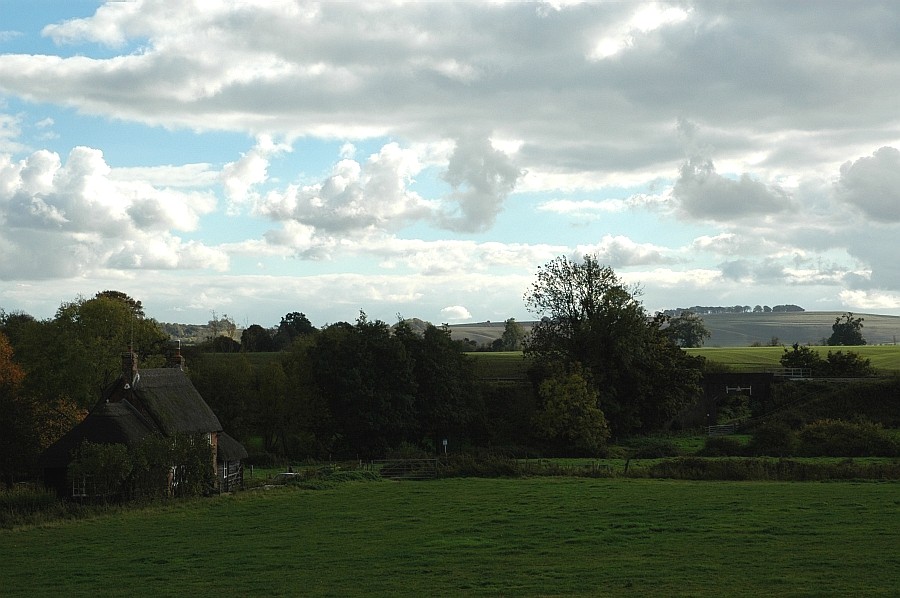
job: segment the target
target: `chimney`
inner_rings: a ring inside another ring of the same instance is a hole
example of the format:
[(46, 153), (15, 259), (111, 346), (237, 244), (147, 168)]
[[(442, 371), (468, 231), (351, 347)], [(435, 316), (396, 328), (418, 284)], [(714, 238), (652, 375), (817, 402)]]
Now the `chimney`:
[(176, 348), (174, 356), (170, 358), (169, 367), (176, 368), (183, 371), (185, 359), (181, 354), (181, 343), (180, 339), (176, 339)]
[(133, 351), (131, 346), (129, 346), (128, 351), (122, 354), (122, 378), (126, 385), (126, 388), (131, 388), (135, 382), (138, 374), (138, 363), (137, 356)]

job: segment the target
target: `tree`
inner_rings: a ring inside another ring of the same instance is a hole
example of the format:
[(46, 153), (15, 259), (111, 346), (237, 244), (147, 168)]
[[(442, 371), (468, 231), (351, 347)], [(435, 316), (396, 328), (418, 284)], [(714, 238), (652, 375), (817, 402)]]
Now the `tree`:
[(598, 406), (598, 395), (579, 371), (560, 372), (542, 381), (539, 386), (537, 394), (541, 405), (535, 417), (535, 425), (537, 433), (563, 450), (573, 449), (578, 453), (585, 453), (591, 456), (598, 456), (605, 445), (610, 433), (603, 411)]
[(241, 335), (241, 350), (245, 352), (270, 352), (275, 351), (275, 344), (268, 330), (257, 324), (253, 324), (244, 330)]
[(406, 321), (401, 320), (395, 329), (395, 335), (405, 347), (406, 353), (412, 364), (416, 387), (414, 407), (415, 424), (412, 439), (437, 451), (442, 439), (453, 438), (458, 439), (469, 432), (480, 416), (482, 408), (471, 359), (462, 352), (459, 345), (452, 340), (449, 329), (427, 324), (421, 336), (416, 334)]
[(785, 348), (780, 360), (782, 367), (808, 371), (810, 376), (819, 376), (824, 374), (826, 368), (825, 363), (817, 351), (807, 346), (804, 346), (794, 343), (791, 350)]
[(580, 366), (588, 382), (599, 398), (599, 404), (615, 434), (649, 430), (661, 426), (699, 394), (700, 362), (688, 356), (670, 341), (662, 331), (662, 318), (650, 319), (637, 297), (639, 290), (626, 287), (609, 266), (601, 266), (594, 256), (587, 255), (580, 264), (562, 256), (539, 268), (535, 281), (525, 298), (528, 308), (543, 318), (534, 326), (525, 346), (526, 353), (535, 358), (536, 370), (555, 371), (559, 368), (544, 366), (556, 362), (572, 373)]
[(667, 325), (663, 329), (667, 337), (675, 344), (680, 347), (689, 348), (702, 347), (704, 341), (710, 337), (711, 335), (702, 318), (693, 312), (689, 311), (684, 311), (680, 316), (674, 317), (669, 319)]
[(3, 415), (0, 419), (0, 476), (7, 488), (11, 487), (19, 476), (30, 469), (38, 452), (38, 442), (32, 406), (21, 393), (25, 373), (19, 365), (14, 362), (12, 348), (4, 334), (0, 331), (0, 411)]
[(279, 350), (287, 349), (297, 338), (310, 335), (315, 333), (316, 329), (311, 323), (305, 314), (301, 312), (291, 312), (282, 317), (274, 337), (275, 344)]
[(524, 328), (512, 318), (508, 318), (505, 322), (504, 332), (498, 340), (500, 341), (496, 349), (499, 351), (519, 351), (522, 347), (522, 343), (525, 337)]
[(327, 403), (329, 412), (334, 423), (335, 450), (346, 456), (375, 457), (409, 439), (414, 428), (413, 413), (416, 389), (412, 363), (403, 344), (391, 331), (390, 327), (382, 321), (370, 321), (363, 311), (354, 325), (343, 322), (328, 326), (317, 335), (315, 350), (310, 351), (315, 386)]
[(837, 317), (832, 327), (833, 332), (826, 343), (830, 346), (846, 346), (865, 345), (866, 342), (862, 335), (862, 331), (864, 318), (854, 318), (853, 313), (849, 312), (844, 315)]
[(875, 375), (875, 369), (871, 364), (871, 360), (867, 358), (862, 358), (859, 354), (849, 351), (845, 353), (842, 351), (833, 352), (829, 350), (826, 359), (828, 367), (828, 375), (835, 377), (866, 377)]
[(226, 314), (219, 317), (215, 311), (211, 311), (211, 318), (207, 324), (207, 341), (215, 341), (218, 337), (223, 336), (233, 340), (236, 333), (237, 327), (233, 319)]
[(40, 321), (19, 321), (16, 352), (26, 373), (25, 390), (29, 396), (51, 403), (70, 400), (83, 409), (91, 407), (99, 400), (102, 390), (121, 373), (121, 353), (132, 347), (146, 367), (162, 366), (165, 362), (165, 353), (168, 349), (168, 338), (155, 320), (140, 317), (135, 311), (134, 300), (126, 300), (109, 291), (87, 300), (81, 298), (61, 304), (52, 320)]

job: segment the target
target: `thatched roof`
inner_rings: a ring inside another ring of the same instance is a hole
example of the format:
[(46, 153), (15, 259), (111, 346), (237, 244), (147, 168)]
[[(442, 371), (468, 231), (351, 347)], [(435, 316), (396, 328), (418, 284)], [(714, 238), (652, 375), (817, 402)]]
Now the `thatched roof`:
[(216, 416), (182, 370), (176, 368), (142, 369), (137, 381), (131, 391), (131, 396), (125, 395), (126, 400), (134, 403), (136, 408), (148, 415), (159, 428), (164, 435), (171, 436), (180, 433), (214, 432), (223, 430)]
[[(108, 444), (119, 443), (129, 445), (139, 442), (148, 435), (154, 433), (169, 437), (184, 433), (202, 433), (221, 432), (222, 427), (218, 419), (182, 370), (177, 368), (142, 369), (133, 380), (120, 377), (105, 390), (100, 401), (83, 421), (45, 451), (41, 458), (42, 468), (66, 467), (71, 460), (74, 450), (84, 441)], [(219, 444), (219, 451), (226, 451), (222, 460), (239, 460), (248, 456), (246, 450), (235, 440), (222, 433), (227, 439)]]
[(218, 461), (236, 461), (248, 458), (248, 453), (243, 445), (225, 432), (218, 433)]
[(133, 406), (126, 402), (119, 403), (105, 403), (97, 405), (86, 418), (45, 451), (39, 459), (43, 468), (66, 467), (72, 459), (73, 453), (84, 440), (99, 444), (131, 444), (139, 442), (156, 431), (155, 426), (135, 410)]

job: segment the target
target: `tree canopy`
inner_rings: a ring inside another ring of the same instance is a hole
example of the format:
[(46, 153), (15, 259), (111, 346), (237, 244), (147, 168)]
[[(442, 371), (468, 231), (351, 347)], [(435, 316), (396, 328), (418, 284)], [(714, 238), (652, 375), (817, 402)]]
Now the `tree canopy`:
[(855, 318), (853, 313), (849, 312), (836, 318), (832, 328), (833, 332), (826, 343), (831, 346), (848, 346), (865, 345), (866, 341), (862, 335), (862, 331), (864, 318), (860, 317)]
[(674, 343), (680, 347), (685, 348), (689, 348), (702, 347), (705, 340), (712, 336), (701, 317), (695, 313), (690, 311), (685, 311), (679, 315), (670, 318), (663, 329), (667, 337)]
[(685, 354), (662, 331), (665, 316), (650, 319), (638, 298), (639, 289), (627, 287), (609, 266), (602, 266), (595, 256), (586, 255), (581, 263), (563, 256), (555, 259), (540, 268), (533, 284), (525, 298), (528, 307), (542, 318), (532, 330), (524, 350), (535, 359), (536, 377), (544, 378), (540, 371), (557, 371), (559, 362), (571, 372), (580, 367), (599, 400), (599, 404), (614, 434), (645, 431), (661, 427), (699, 393), (700, 361)]

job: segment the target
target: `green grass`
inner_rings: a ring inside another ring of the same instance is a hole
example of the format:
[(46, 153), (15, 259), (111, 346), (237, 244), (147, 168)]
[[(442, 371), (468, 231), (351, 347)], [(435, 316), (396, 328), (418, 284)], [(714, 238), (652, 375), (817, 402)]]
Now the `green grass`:
[(0, 576), (6, 596), (254, 595), (389, 596), (456, 595), (565, 596), (630, 595), (893, 595), (900, 584), (900, 483), (746, 483), (558, 478), (528, 479), (452, 479), (421, 483), (350, 483), (320, 492), (281, 488), (0, 532)]
[(483, 379), (491, 379), (524, 378), (530, 362), (521, 351), (513, 351), (509, 352), (476, 352), (467, 354), (474, 362), (476, 377)]
[[(779, 361), (784, 352), (784, 347), (733, 347), (721, 348), (705, 347), (685, 350), (692, 355), (700, 355), (712, 362), (721, 363), (738, 370), (756, 370), (768, 368), (776, 368), (781, 366)], [(872, 366), (882, 373), (889, 373), (900, 372), (900, 345), (865, 345), (848, 347), (814, 346), (810, 348), (817, 350), (824, 359), (830, 351), (835, 352), (839, 351), (852, 352), (871, 360)]]

